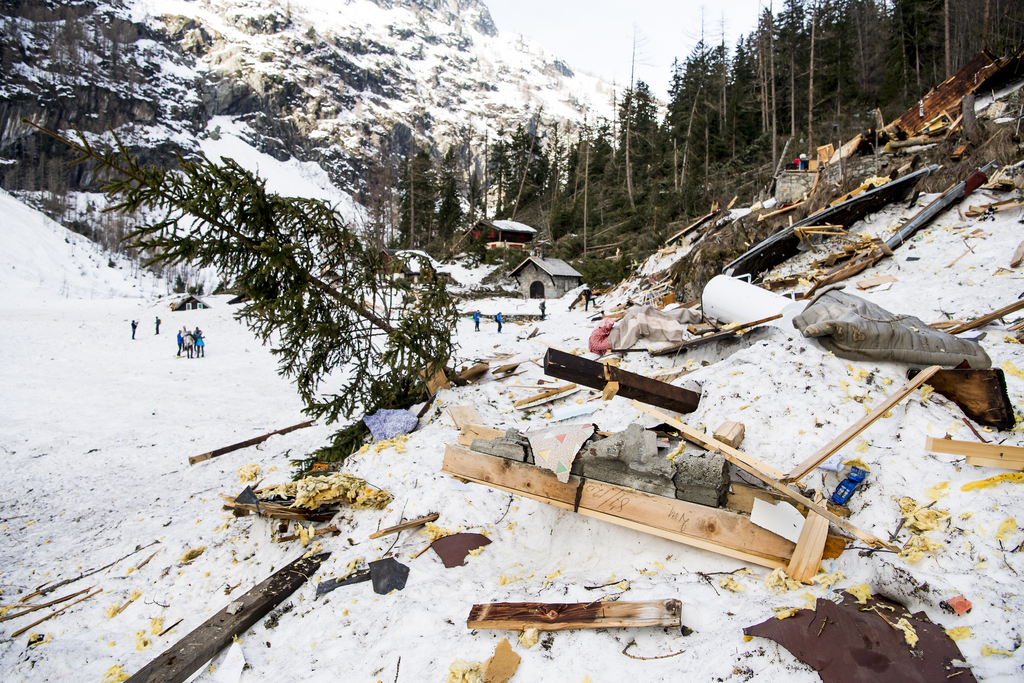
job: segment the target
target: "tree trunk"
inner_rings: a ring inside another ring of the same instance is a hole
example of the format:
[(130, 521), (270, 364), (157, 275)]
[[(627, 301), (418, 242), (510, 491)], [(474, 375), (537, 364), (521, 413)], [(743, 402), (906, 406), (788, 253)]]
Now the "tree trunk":
[(971, 145), (977, 147), (981, 142), (981, 134), (976, 117), (974, 105), (975, 103), (975, 97), (972, 92), (962, 98), (962, 112), (964, 131), (967, 138)]
[(409, 180), (410, 186), (410, 224), (409, 247), (410, 250), (414, 248), (414, 231), (415, 221), (414, 223), (415, 213), (414, 176), (414, 157), (410, 162)]
[(989, 45), (989, 35), (990, 13), (990, 0), (985, 0), (984, 9), (984, 16), (982, 30), (982, 43), (983, 49), (988, 49)]
[(673, 174), (675, 191), (679, 193), (679, 176), (677, 140), (673, 136)]
[(626, 130), (625, 135), (626, 139), (625, 152), (626, 178), (627, 192), (631, 208), (634, 212), (636, 210), (633, 194), (633, 182), (631, 160), (630, 156), (631, 134), (631, 104), (635, 96), (634, 85), (635, 52), (636, 34), (634, 29), (633, 45), (631, 63), (631, 77), (629, 89), (629, 94), (626, 105)]
[(583, 254), (585, 258), (587, 254), (588, 201), (589, 175), (589, 132), (586, 144), (585, 178), (584, 189), (584, 245)]
[(952, 76), (951, 59), (950, 30), (950, 23), (949, 0), (945, 0), (944, 5), (944, 17), (945, 39), (945, 78), (948, 79)]
[(776, 93), (775, 78), (774, 45), (773, 24), (770, 17), (769, 24), (769, 47), (770, 67), (771, 89), (771, 109), (772, 141), (773, 165), (777, 163), (778, 157), (777, 142), (778, 138)]
[(816, 8), (812, 10), (811, 25), (811, 39), (810, 58), (809, 81), (808, 125), (808, 156), (812, 156), (814, 149), (813, 126), (814, 90), (814, 55), (815, 39), (816, 17)]
[(685, 181), (688, 163), (688, 152), (690, 137), (692, 130), (692, 125), (698, 100), (702, 86), (700, 85), (695, 95), (687, 130), (686, 138), (686, 142), (684, 146), (684, 150), (681, 173), (680, 187), (685, 188)]

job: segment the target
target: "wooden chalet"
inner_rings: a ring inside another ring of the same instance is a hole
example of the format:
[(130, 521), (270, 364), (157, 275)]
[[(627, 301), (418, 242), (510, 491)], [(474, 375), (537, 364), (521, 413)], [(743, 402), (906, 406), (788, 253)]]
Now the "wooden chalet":
[(470, 238), (473, 242), (485, 240), (488, 248), (523, 248), (534, 239), (537, 233), (535, 229), (525, 224), (509, 220), (492, 220), (481, 219), (469, 229)]

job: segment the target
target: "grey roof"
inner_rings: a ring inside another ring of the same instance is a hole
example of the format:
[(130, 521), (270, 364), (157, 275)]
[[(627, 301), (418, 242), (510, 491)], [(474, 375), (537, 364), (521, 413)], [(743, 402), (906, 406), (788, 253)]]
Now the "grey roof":
[(539, 268), (553, 276), (574, 277), (582, 277), (582, 275), (574, 269), (566, 262), (559, 259), (534, 257), (530, 257), (525, 260), (510, 273), (512, 277), (516, 276), (528, 263), (532, 262)]
[(514, 231), (528, 233), (537, 233), (536, 229), (519, 222), (508, 220), (495, 220), (491, 222), (494, 226), (503, 231)]

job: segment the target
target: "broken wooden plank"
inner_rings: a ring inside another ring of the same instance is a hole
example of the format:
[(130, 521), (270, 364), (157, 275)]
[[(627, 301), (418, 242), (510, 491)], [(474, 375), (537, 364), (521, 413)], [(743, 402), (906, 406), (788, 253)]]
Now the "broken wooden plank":
[(873, 547), (883, 547), (897, 552), (900, 548), (860, 529), (823, 507), (818, 505), (798, 491), (780, 481), (780, 477), (770, 474), (778, 471), (747, 454), (730, 447), (662, 412), (634, 401), (631, 405), (678, 429), (685, 438), (707, 449), (720, 452), (728, 461), (781, 492), (788, 498), (802, 504), (821, 515), (840, 528)]
[(73, 606), (103, 592), (102, 588), (97, 590), (82, 597), (70, 603), (64, 607), (49, 614), (26, 626), (14, 632), (10, 636), (12, 639), (17, 637), (29, 630), (53, 617), (58, 615)]
[[(828, 520), (810, 510), (803, 525), (792, 558), (786, 572), (788, 576), (800, 582), (809, 584), (818, 571), (825, 549), (828, 533)], [(821, 504), (823, 499), (820, 494), (815, 498), (816, 503)]]
[(466, 446), (470, 446), (474, 439), (492, 440), (505, 435), (505, 431), (490, 428), (482, 425), (474, 424), (465, 424), (462, 428), (459, 436), (457, 440), (460, 445)]
[(681, 628), (681, 602), (673, 599), (655, 601), (631, 602), (620, 601), (608, 602), (597, 601), (586, 603), (503, 603), (473, 604), (467, 622), (467, 629), (522, 630), (528, 628), (535, 628), (541, 631), (555, 631), (581, 629), (645, 627)]
[(898, 281), (896, 278), (890, 275), (882, 275), (861, 280), (856, 283), (860, 289), (867, 289), (884, 284)]
[(473, 366), (462, 371), (459, 375), (460, 378), (469, 384), (477, 380), (485, 374), (489, 369), (489, 365), (486, 363), (478, 363)]
[(223, 649), (231, 644), (234, 636), (243, 632), (256, 623), (303, 584), (331, 554), (323, 553), (307, 558), (301, 558), (287, 565), (240, 597), (231, 602), (242, 602), (241, 609), (231, 612), (228, 605), (129, 678), (127, 683), (182, 683)]
[(755, 327), (777, 319), (781, 318), (783, 314), (776, 314), (776, 315), (742, 324), (728, 329), (724, 329), (720, 332), (690, 340), (654, 351), (650, 351), (650, 356), (658, 356), (667, 355), (675, 353), (711, 342), (735, 337), (740, 331)]
[(611, 484), (570, 476), (567, 483), (560, 482), (552, 472), (519, 462), (472, 451), (449, 444), (446, 449), (442, 471), (460, 478), (509, 492), (566, 510), (574, 510), (586, 516), (770, 568), (787, 566), (795, 544), (752, 524), (747, 516), (730, 511), (645, 493)]
[(1024, 447), (977, 443), (948, 439), (928, 437), (926, 441), (926, 449), (930, 452), (964, 456), (968, 464), (979, 466), (987, 466), (1020, 471), (1024, 469)]
[(955, 368), (940, 370), (928, 380), (928, 384), (938, 393), (953, 401), (969, 418), (980, 424), (1003, 430), (1013, 428), (1017, 422), (1012, 403), (1008, 395), (1004, 371), (999, 368)]
[(215, 450), (210, 452), (195, 456), (189, 458), (189, 464), (192, 465), (238, 450), (259, 444), (276, 435), (282, 435), (300, 429), (315, 425), (315, 419), (304, 422), (251, 439)]
[(23, 610), (15, 613), (6, 614), (0, 618), (0, 622), (8, 621), (44, 608), (65, 602), (84, 593), (91, 591), (96, 586), (91, 586), (88, 588), (44, 603), (34, 604), (17, 604), (17, 607)]
[(474, 406), (470, 405), (461, 405), (457, 406), (449, 406), (448, 412), (455, 424), (456, 428), (461, 430), (464, 424), (481, 424), (483, 420), (476, 410)]
[(863, 417), (834, 439), (797, 466), (781, 479), (784, 484), (798, 481), (816, 468), (862, 432), (929, 379), (940, 370), (941, 366), (931, 366), (921, 372), (896, 391), (867, 415)]
[(1013, 255), (1009, 264), (1011, 268), (1015, 268), (1019, 266), (1024, 259), (1024, 242), (1021, 242), (1016, 249)]
[(519, 400), (514, 403), (514, 407), (518, 408), (541, 401), (551, 400), (555, 397), (577, 388), (577, 384), (572, 383), (541, 392), (532, 396)]
[(439, 514), (434, 514), (412, 520), (375, 532), (368, 537), (374, 539), (378, 538), (427, 524), (427, 523), (436, 521), (439, 517)]
[(956, 334), (980, 327), (1011, 313), (1024, 309), (1024, 300), (1020, 300), (971, 322), (961, 325), (948, 331), (949, 334)]
[(614, 367), (550, 349), (545, 356), (544, 369), (546, 374), (603, 391), (608, 382), (617, 382), (619, 386), (617, 395), (686, 414), (697, 409), (701, 395), (692, 391)]
[[(320, 536), (326, 534), (336, 535), (340, 534), (340, 530), (334, 525), (315, 530), (311, 537)], [(276, 539), (276, 543), (290, 542), (301, 538), (300, 534), (291, 534), (289, 535), (281, 536)]]

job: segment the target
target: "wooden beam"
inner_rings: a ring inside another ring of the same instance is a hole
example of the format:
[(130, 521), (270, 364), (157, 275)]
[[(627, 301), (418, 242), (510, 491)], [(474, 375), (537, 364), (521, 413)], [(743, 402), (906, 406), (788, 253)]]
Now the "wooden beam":
[(544, 372), (549, 375), (603, 391), (608, 382), (617, 382), (619, 386), (617, 395), (630, 399), (634, 399), (664, 408), (684, 413), (692, 412), (698, 408), (700, 394), (611, 366), (550, 349), (544, 357)]
[(773, 488), (781, 492), (788, 498), (804, 505), (872, 547), (883, 547), (897, 552), (900, 548), (856, 527), (852, 524), (809, 499), (798, 491), (784, 484), (773, 473), (778, 471), (750, 456), (727, 446), (707, 435), (692, 428), (678, 420), (657, 410), (634, 401), (631, 405), (678, 429), (685, 438), (710, 450), (718, 451), (731, 463), (756, 477)]
[(301, 558), (287, 565), (234, 601), (242, 603), (241, 609), (233, 614), (229, 613), (230, 604), (209, 619), (129, 678), (127, 683), (182, 683), (232, 642), (234, 636), (247, 630), (303, 584), (331, 554), (323, 553), (307, 558)]
[(467, 629), (521, 630), (528, 628), (535, 628), (541, 631), (556, 631), (578, 629), (648, 627), (681, 628), (681, 602), (674, 599), (637, 602), (614, 601), (610, 602), (597, 601), (586, 603), (505, 603), (473, 604), (467, 622)]
[(219, 456), (228, 453), (262, 443), (273, 436), (286, 434), (293, 431), (315, 425), (315, 419), (304, 422), (235, 444), (214, 450), (210, 452), (195, 456), (189, 458), (189, 464), (193, 465)]
[(464, 424), (461, 429), (457, 440), (460, 445), (467, 446), (471, 446), (474, 439), (492, 440), (505, 435), (505, 431), (490, 428), (485, 426), (474, 424)]
[[(809, 584), (818, 571), (825, 549), (828, 533), (829, 521), (811, 510), (806, 519), (797, 542), (792, 558), (786, 572), (788, 576), (800, 582)], [(819, 493), (815, 500), (817, 504), (822, 504), (822, 497)]]
[(921, 372), (895, 392), (867, 415), (863, 417), (834, 439), (816, 452), (782, 478), (783, 483), (797, 482), (842, 448), (853, 439), (924, 383), (936, 373), (941, 370), (941, 366), (931, 366)]
[(980, 327), (1011, 313), (1015, 312), (1024, 308), (1024, 300), (1020, 300), (971, 322), (959, 326), (948, 331), (949, 334), (956, 334)]
[(753, 524), (747, 516), (730, 511), (640, 492), (611, 484), (570, 476), (568, 483), (561, 483), (552, 472), (519, 462), (475, 452), (453, 445), (447, 445), (442, 471), (460, 478), (509, 492), (566, 510), (577, 510), (580, 514), (766, 567), (773, 568), (787, 565), (796, 544)]
[(368, 537), (374, 539), (403, 531), (409, 529), (424, 525), (430, 522), (434, 522), (439, 518), (439, 514), (434, 514), (424, 517), (412, 520), (375, 532)]
[(1024, 469), (1024, 448), (1015, 446), (1009, 446), (998, 444), (986, 444), (947, 439), (928, 437), (926, 441), (926, 449), (930, 452), (964, 456), (968, 464), (979, 466), (987, 466), (1020, 471)]

